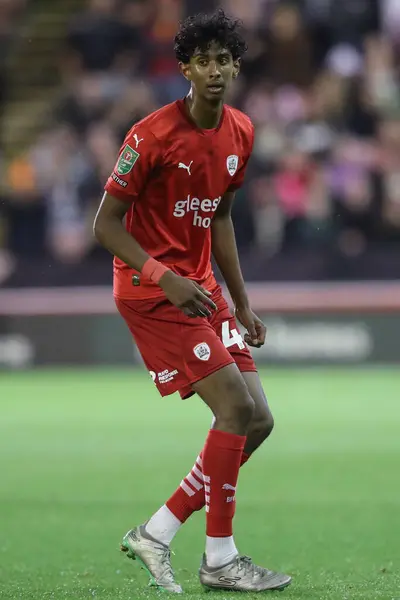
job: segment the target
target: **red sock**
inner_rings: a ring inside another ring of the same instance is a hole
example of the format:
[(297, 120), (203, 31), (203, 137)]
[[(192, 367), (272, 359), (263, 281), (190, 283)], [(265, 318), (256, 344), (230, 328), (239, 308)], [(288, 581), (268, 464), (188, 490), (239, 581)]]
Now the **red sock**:
[[(206, 503), (203, 476), (203, 459), (204, 451), (208, 448), (212, 453), (215, 452), (214, 447), (216, 445), (217, 457), (220, 453), (221, 445), (224, 450), (223, 454), (229, 454), (229, 448), (225, 448), (224, 443), (226, 444), (233, 439), (236, 444), (239, 437), (240, 441), (240, 452), (236, 449), (230, 449), (230, 453), (240, 457), (240, 467), (247, 462), (250, 456), (242, 451), (245, 439), (244, 437), (226, 433), (215, 430), (211, 430), (207, 439), (205, 448), (198, 458), (192, 470), (182, 481), (180, 485), (175, 492), (165, 504), (169, 509), (183, 524), (194, 512), (202, 509)], [(220, 491), (222, 495), (222, 486), (229, 481), (227, 473), (225, 475), (226, 481), (222, 482)], [(223, 495), (226, 503), (226, 493), (224, 489)], [(232, 505), (233, 510), (232, 517), (234, 512), (234, 501)], [(208, 482), (206, 487), (210, 488)], [(214, 431), (216, 435), (211, 435)]]
[(241, 458), (246, 440), (246, 436), (242, 436), (213, 429), (209, 432), (203, 452), (203, 472), (206, 506), (206, 535), (212, 537), (227, 537), (232, 536), (232, 523), (236, 506), (235, 496)]
[[(203, 450), (197, 459), (191, 471), (182, 481), (180, 485), (174, 493), (166, 503), (170, 511), (183, 523), (195, 512), (201, 510), (205, 505), (205, 497), (203, 475)], [(251, 455), (242, 452), (240, 467), (243, 466), (249, 459)]]

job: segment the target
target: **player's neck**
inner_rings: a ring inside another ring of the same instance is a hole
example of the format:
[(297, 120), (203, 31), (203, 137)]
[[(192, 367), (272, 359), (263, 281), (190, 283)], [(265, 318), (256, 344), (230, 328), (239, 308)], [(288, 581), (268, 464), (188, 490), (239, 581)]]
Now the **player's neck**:
[(217, 104), (211, 104), (203, 99), (193, 95), (193, 93), (190, 93), (186, 98), (186, 105), (192, 119), (199, 128), (206, 129), (213, 129), (219, 126), (224, 104), (222, 101)]

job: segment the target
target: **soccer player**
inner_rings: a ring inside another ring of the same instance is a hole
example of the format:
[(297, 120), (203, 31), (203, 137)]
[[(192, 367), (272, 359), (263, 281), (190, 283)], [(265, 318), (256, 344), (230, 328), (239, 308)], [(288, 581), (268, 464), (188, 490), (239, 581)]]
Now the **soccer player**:
[[(254, 138), (253, 125), (247, 116), (223, 103), (232, 81), (239, 75), (240, 61), (246, 49), (239, 22), (229, 18), (220, 10), (212, 15), (201, 14), (184, 20), (175, 39), (175, 51), (182, 75), (192, 84), (188, 96), (162, 108), (134, 125), (127, 135), (114, 170), (105, 187), (106, 191), (95, 219), (94, 230), (98, 241), (114, 255), (114, 294), (117, 307), (130, 330), (154, 382), (163, 397), (178, 391), (184, 399), (197, 393), (210, 409), (214, 418), (204, 446), (193, 467), (166, 503), (145, 523), (129, 531), (123, 539), (121, 548), (131, 558), (137, 558), (150, 574), (153, 584), (170, 592), (182, 592), (171, 567), (169, 546), (175, 534), (192, 513), (205, 507), (206, 529), (206, 547), (199, 573), (201, 583), (208, 588), (248, 591), (282, 589), (290, 583), (291, 577), (255, 565), (250, 558), (240, 555), (234, 541), (232, 526), (239, 469), (273, 430), (273, 420), (248, 346), (259, 347), (265, 343), (266, 328), (250, 308), (239, 263), (231, 214), (235, 191), (242, 185)], [(219, 267), (235, 306), (235, 317), (230, 311), (211, 270), (211, 252)], [(235, 318), (248, 330), (242, 340)]]

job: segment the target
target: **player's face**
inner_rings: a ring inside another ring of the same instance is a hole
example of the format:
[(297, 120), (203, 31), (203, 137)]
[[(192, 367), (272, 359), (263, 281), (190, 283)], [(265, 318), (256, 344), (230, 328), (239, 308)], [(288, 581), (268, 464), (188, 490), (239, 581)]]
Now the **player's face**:
[(207, 51), (196, 50), (189, 63), (181, 66), (184, 76), (190, 81), (196, 93), (209, 101), (221, 101), (232, 83), (232, 79), (236, 78), (239, 72), (240, 64), (239, 60), (234, 60), (229, 50), (222, 48), (216, 43), (212, 43)]

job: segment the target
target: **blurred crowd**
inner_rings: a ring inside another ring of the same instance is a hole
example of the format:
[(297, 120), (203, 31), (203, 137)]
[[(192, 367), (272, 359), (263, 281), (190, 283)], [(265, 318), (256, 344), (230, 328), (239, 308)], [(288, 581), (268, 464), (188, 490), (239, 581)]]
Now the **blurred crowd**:
[[(64, 54), (60, 66), (61, 91), (50, 120), (24, 156), (17, 157), (7, 170), (9, 192), (4, 203), (8, 217), (7, 247), (14, 255), (45, 256), (64, 264), (105, 258), (93, 240), (91, 225), (106, 180), (113, 167), (123, 137), (132, 124), (160, 106), (187, 94), (187, 84), (178, 72), (173, 52), (173, 39), (178, 21), (187, 15), (221, 6), (244, 21), (249, 47), (240, 76), (228, 101), (248, 114), (256, 125), (256, 141), (245, 187), (237, 193), (234, 216), (240, 252), (272, 258), (292, 251), (335, 252), (345, 258), (361, 255), (374, 246), (395, 245), (400, 260), (400, 0), (250, 0), (89, 0), (84, 11), (74, 16), (69, 25)], [(0, 47), (3, 42), (1, 5), (11, 4), (0, 0)]]
[(0, 0), (0, 115), (6, 99), (7, 79), (7, 62), (9, 55), (12, 50), (13, 43), (18, 35), (18, 30), (19, 20), (26, 9), (29, 0)]

